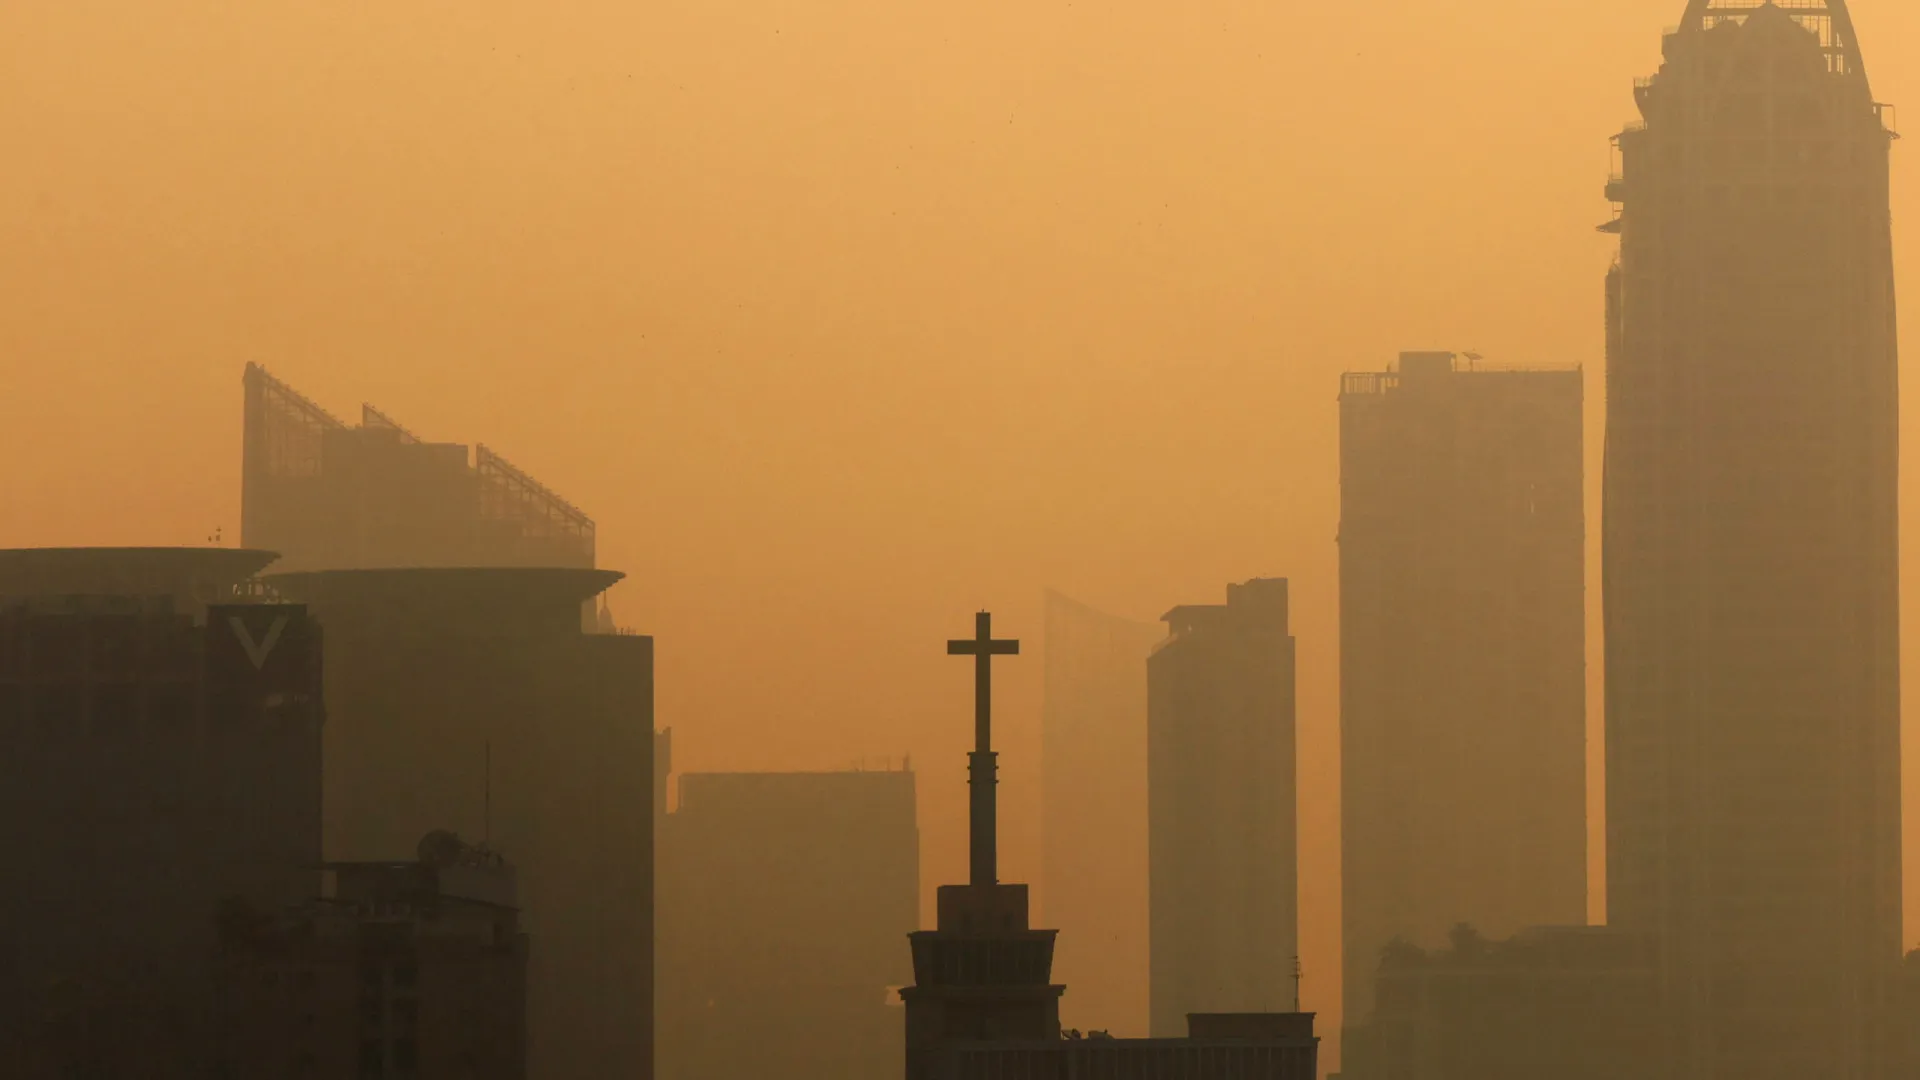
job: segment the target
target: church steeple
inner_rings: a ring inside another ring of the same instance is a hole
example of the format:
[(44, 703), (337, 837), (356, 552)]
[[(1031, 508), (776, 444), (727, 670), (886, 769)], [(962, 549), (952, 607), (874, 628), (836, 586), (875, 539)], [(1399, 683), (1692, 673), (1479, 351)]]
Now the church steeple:
[(939, 887), (937, 894), (937, 929), (910, 934), (915, 984), (900, 991), (906, 1006), (907, 1080), (930, 1078), (940, 1049), (953, 1044), (991, 1040), (1056, 1040), (1060, 1037), (1059, 1000), (1065, 988), (1050, 981), (1056, 931), (1030, 928), (1028, 886), (1000, 883), (996, 877), (995, 754), (991, 747), (991, 661), (994, 656), (1018, 654), (1018, 641), (992, 639), (990, 614), (978, 613), (974, 638), (949, 641), (948, 654), (976, 657), (975, 749), (970, 755), (970, 884)]

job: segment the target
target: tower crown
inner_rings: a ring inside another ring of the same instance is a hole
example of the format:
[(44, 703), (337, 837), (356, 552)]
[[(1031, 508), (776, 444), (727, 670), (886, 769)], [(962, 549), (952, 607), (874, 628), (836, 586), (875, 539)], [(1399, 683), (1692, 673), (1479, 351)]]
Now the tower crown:
[(1680, 36), (1710, 32), (1743, 25), (1754, 19), (1778, 20), (1795, 25), (1817, 37), (1830, 73), (1856, 80), (1865, 88), (1867, 79), (1852, 18), (1845, 0), (1796, 0), (1791, 7), (1783, 7), (1773, 0), (1689, 0), (1679, 31)]

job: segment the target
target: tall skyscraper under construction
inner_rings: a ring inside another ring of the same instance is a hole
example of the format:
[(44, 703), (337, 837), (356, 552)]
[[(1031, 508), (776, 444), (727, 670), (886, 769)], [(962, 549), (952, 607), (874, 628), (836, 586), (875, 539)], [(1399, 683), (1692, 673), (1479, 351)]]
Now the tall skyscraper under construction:
[(1872, 1025), (1901, 954), (1900, 887), (1896, 349), (1889, 204), (1889, 128), (1871, 93), (1847, 4), (1691, 0), (1680, 27), (1666, 36), (1662, 69), (1635, 89), (1643, 121), (1616, 136), (1622, 169), (1611, 185), (1621, 255), (1608, 279), (1609, 341), (1604, 577), (1607, 665), (1608, 903), (1611, 923), (1657, 934), (1669, 1003), (1683, 1024), (1685, 1077), (1865, 1077), (1872, 1067)]
[(1582, 924), (1586, 917), (1584, 531), (1582, 476), (1582, 373), (1577, 370), (1483, 370), (1443, 352), (1403, 354), (1395, 371), (1347, 374), (1341, 393), (1341, 521), (1340, 528), (1344, 993), (1348, 1025), (1363, 1023), (1374, 1005), (1374, 976), (1390, 941), (1437, 947), (1459, 923), (1502, 938), (1534, 926)]
[(1295, 644), (1289, 630), (1288, 582), (1284, 579), (1260, 579), (1228, 586), (1227, 604), (1178, 606), (1164, 616), (1170, 633), (1148, 660), (1150, 1023), (1155, 1038), (1180, 1035), (1189, 1014), (1289, 1011), (1297, 988), (1290, 975), (1298, 952)]
[(1160, 626), (1105, 614), (1050, 590), (1046, 605), (1042, 750), (1043, 875), (1042, 908), (1049, 923), (1075, 927), (1078, 933), (1058, 946), (1057, 970), (1076, 989), (1061, 1002), (1069, 1026), (1103, 1027), (1120, 1036), (1147, 1033), (1147, 657), (1163, 634)]

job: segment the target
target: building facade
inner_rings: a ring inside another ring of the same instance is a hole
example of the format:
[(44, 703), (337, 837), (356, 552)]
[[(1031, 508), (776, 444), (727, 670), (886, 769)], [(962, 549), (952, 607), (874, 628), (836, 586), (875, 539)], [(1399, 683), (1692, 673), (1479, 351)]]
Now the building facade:
[(1227, 604), (1179, 606), (1164, 616), (1170, 632), (1148, 660), (1148, 822), (1151, 1035), (1177, 1038), (1192, 1013), (1278, 1013), (1292, 1010), (1296, 987), (1291, 975), (1298, 955), (1295, 652), (1289, 629), (1287, 581), (1262, 579), (1229, 586)]
[(1341, 397), (1340, 585), (1344, 998), (1348, 1025), (1363, 1021), (1373, 999), (1373, 975), (1390, 940), (1437, 946), (1461, 922), (1501, 938), (1535, 925), (1576, 925), (1586, 922), (1586, 731), (1582, 372), (1482, 370), (1447, 353), (1406, 353), (1393, 371), (1345, 375)]
[(741, 1076), (779, 1076), (799, 1080), (887, 1080), (897, 1075), (904, 1050), (897, 988), (908, 982), (910, 967), (899, 941), (918, 926), (920, 894), (915, 775), (903, 770), (818, 773), (713, 773), (680, 775), (677, 809), (660, 819), (657, 841), (659, 1075), (670, 1080), (721, 1080)]
[(1039, 906), (1051, 924), (1074, 926), (1075, 933), (1060, 943), (1057, 967), (1062, 980), (1076, 986), (1062, 1007), (1069, 1025), (1097, 1017), (1116, 1035), (1144, 1035), (1147, 1031), (1148, 916), (1147, 911), (1147, 709), (1146, 658), (1164, 633), (1158, 625), (1111, 616), (1050, 590), (1046, 607), (1042, 741), (1043, 879)]
[(12, 886), (0, 892), (0, 1051), (10, 1075), (35, 1080), (82, 1076), (204, 1077), (212, 1064), (210, 958), (218, 912), (230, 901), (274, 907), (314, 894), (321, 841), (322, 706), (319, 632), (302, 606), (250, 603), (239, 584), (273, 559), (270, 553), (224, 549), (73, 549), (0, 552), (0, 843), (7, 850)]
[(1608, 909), (1612, 924), (1658, 937), (1668, 998), (1685, 1023), (1680, 1060), (1685, 1077), (1864, 1077), (1872, 1072), (1872, 1029), (1901, 960), (1897, 511), (1898, 405), (1889, 194), (1889, 129), (1869, 87), (1852, 21), (1843, 0), (1785, 5), (1693, 0), (1664, 44), (1662, 68), (1635, 88), (1643, 120), (1617, 136), (1618, 263), (1608, 278), (1609, 342), (1604, 544), (1607, 703)]
[(1463, 923), (1449, 934), (1447, 944), (1427, 949), (1397, 940), (1384, 949), (1372, 983), (1376, 993), (1365, 1023), (1351, 1026), (1343, 1045), (1343, 1080), (1602, 1080), (1624, 1076), (1666, 1076), (1673, 1050), (1673, 1020), (1663, 1001), (1654, 940), (1601, 927), (1534, 928), (1505, 940), (1488, 940)]
[(283, 913), (230, 908), (221, 921), (217, 973), (223, 1075), (235, 1080), (370, 1080), (382, 1077), (443, 1077), (464, 1080), (525, 1080), (527, 1074), (527, 989), (528, 939), (518, 926), (513, 869), (492, 852), (464, 844), (450, 833), (436, 833), (422, 842), (416, 862), (335, 864), (323, 896)]
[(404, 849), (425, 832), (445, 825), (515, 853), (522, 922), (540, 946), (530, 960), (529, 1068), (543, 1080), (652, 1075), (653, 957), (652, 639), (643, 636), (584, 634), (578, 613), (620, 575), (599, 569), (345, 570), (268, 575), (263, 581), (280, 595), (305, 602), (327, 629), (327, 700), (325, 849), (335, 862)]

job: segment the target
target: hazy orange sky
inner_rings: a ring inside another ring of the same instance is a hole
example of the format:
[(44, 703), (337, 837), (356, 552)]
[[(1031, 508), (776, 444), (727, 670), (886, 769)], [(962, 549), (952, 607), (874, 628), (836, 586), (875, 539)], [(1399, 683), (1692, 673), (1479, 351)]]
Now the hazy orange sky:
[[(1174, 603), (1218, 601), (1227, 580), (1291, 576), (1300, 646), (1306, 1003), (1337, 1024), (1336, 376), (1415, 348), (1473, 349), (1497, 363), (1587, 366), (1591, 487), (1599, 472), (1605, 199), (1608, 149), (1684, 0), (1376, 0), (1372, 4), (998, 0), (949, 6), (853, 0), (297, 3), (287, 0), (16, 0), (0, 5), (0, 478), (0, 545), (198, 543), (217, 526), (237, 535), (241, 368), (255, 359), (338, 413), (370, 400), (427, 437), (488, 442), (597, 517), (602, 563), (632, 575), (614, 596), (620, 620), (659, 636), (658, 708), (686, 769), (838, 767), (911, 752), (921, 773), (926, 886), (960, 879), (970, 671), (941, 648), (984, 605), (1030, 652), (1001, 668), (1005, 878), (1036, 876), (1040, 591), (1048, 585), (1115, 612), (1150, 619)], [(1877, 97), (1920, 105), (1920, 4), (1855, 0)], [(1920, 255), (1912, 165), (1896, 150), (1895, 213), (1902, 280)], [(1909, 803), (1909, 927), (1920, 927), (1920, 826)], [(1920, 648), (1908, 602), (1907, 656)]]

